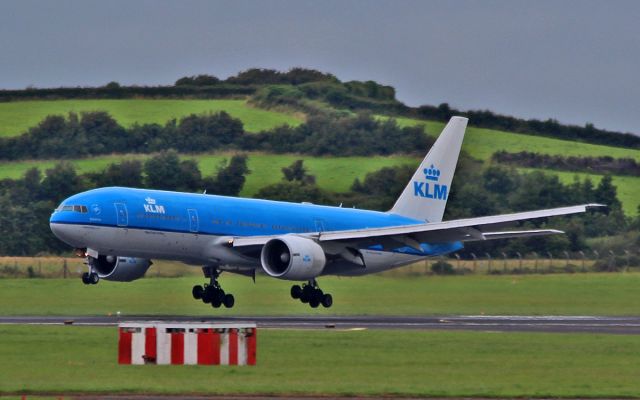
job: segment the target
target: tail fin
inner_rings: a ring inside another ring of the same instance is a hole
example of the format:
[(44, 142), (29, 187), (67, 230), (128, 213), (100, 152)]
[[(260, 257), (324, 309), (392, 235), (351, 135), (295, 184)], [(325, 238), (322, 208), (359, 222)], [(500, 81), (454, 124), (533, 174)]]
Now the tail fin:
[(466, 127), (468, 119), (463, 117), (452, 117), (424, 159), (408, 184), (389, 212), (408, 217), (429, 222), (441, 222), (449, 194), (449, 190), (454, 174)]

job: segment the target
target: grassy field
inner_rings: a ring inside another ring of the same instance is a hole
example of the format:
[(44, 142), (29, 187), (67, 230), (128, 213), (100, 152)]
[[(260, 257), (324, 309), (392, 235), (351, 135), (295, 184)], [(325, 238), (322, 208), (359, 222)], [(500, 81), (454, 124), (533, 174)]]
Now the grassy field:
[[(629, 216), (634, 216), (638, 215), (640, 204), (640, 177), (622, 176), (612, 176), (613, 183), (617, 188), (618, 199), (622, 202), (624, 213)], [(568, 184), (572, 182), (576, 176), (582, 180), (589, 176), (596, 186), (604, 176), (596, 174), (576, 172), (560, 171), (547, 170), (539, 169), (544, 173), (557, 175), (563, 183)], [(532, 171), (536, 169), (518, 168), (522, 171)]]
[(236, 295), (236, 306), (232, 309), (215, 309), (191, 298), (191, 287), (204, 281), (203, 277), (191, 276), (180, 278), (153, 278), (155, 271), (153, 266), (147, 274), (151, 277), (128, 283), (102, 281), (96, 286), (84, 286), (79, 279), (0, 279), (0, 315), (114, 315), (119, 311), (123, 315), (149, 314), (154, 315), (319, 315), (482, 315), (638, 315), (640, 301), (640, 273), (604, 273), (503, 276), (487, 275), (443, 276), (370, 276), (358, 278), (323, 277), (319, 281), (322, 289), (334, 295), (334, 306), (329, 309), (313, 309), (289, 297), (290, 282), (259, 276), (255, 284), (248, 278), (224, 273), (220, 281), (225, 290)]
[[(372, 172), (384, 167), (405, 164), (417, 164), (418, 160), (408, 156), (378, 157), (318, 157), (284, 154), (277, 155), (273, 154), (249, 153), (248, 165), (251, 171), (246, 182), (241, 195), (250, 197), (262, 187), (279, 182), (282, 178), (281, 168), (289, 165), (297, 159), (305, 159), (305, 165), (310, 173), (316, 176), (318, 185), (331, 191), (342, 192), (349, 190), (355, 178), (363, 178), (368, 172)], [(149, 155), (133, 154), (135, 155), (115, 155), (94, 157), (89, 159), (70, 160), (80, 173), (101, 171), (110, 164), (118, 162), (124, 159), (147, 159)], [(38, 167), (43, 171), (57, 163), (57, 160), (34, 160), (16, 162), (0, 163), (0, 179), (7, 178), (20, 178), (29, 168)], [(202, 173), (206, 176), (214, 174), (220, 162), (231, 157), (233, 153), (217, 153), (219, 154), (183, 155), (182, 159), (194, 159), (198, 161)]]
[[(546, 154), (569, 156), (609, 156), (617, 158), (633, 158), (640, 162), (640, 150), (583, 143), (557, 139), (472, 127), (467, 128), (463, 145), (463, 149), (476, 159), (488, 160), (497, 151), (502, 150), (513, 152), (525, 151)], [(423, 123), (429, 135), (438, 136), (446, 124), (439, 122), (418, 120), (406, 118), (397, 118), (399, 125), (404, 126), (412, 126)]]
[[(586, 255), (584, 259), (577, 253), (572, 253), (570, 259), (566, 260), (563, 254), (557, 254), (550, 260), (546, 254), (535, 260), (532, 254), (524, 254), (524, 258), (520, 261), (513, 253), (511, 259), (494, 258), (490, 260), (481, 255), (476, 261), (470, 260), (464, 260), (446, 259), (459, 274), (510, 274), (517, 275), (539, 273), (576, 273), (595, 272), (593, 254)], [(79, 278), (82, 272), (86, 270), (83, 259), (74, 256), (64, 257), (57, 256), (27, 257), (20, 257), (2, 256), (0, 260), (0, 278), (38, 277), (47, 278), (63, 278), (65, 264), (67, 269), (67, 276)], [(201, 276), (200, 270), (176, 261), (156, 260), (150, 276), (168, 278), (191, 276)], [(433, 258), (406, 266), (381, 273), (382, 276), (395, 277), (399, 278), (432, 275), (431, 266), (441, 259)], [(625, 262), (619, 266), (623, 272), (640, 272), (640, 264), (634, 263), (632, 258), (630, 266)]]
[(256, 132), (285, 124), (296, 126), (301, 123), (303, 119), (300, 115), (296, 115), (264, 110), (249, 106), (245, 100), (191, 100), (169, 99), (127, 99), (125, 100), (66, 100), (44, 101), (21, 101), (0, 103), (0, 136), (11, 136), (18, 135), (37, 124), (48, 115), (65, 115), (70, 112), (99, 111), (107, 111), (122, 125), (127, 127), (137, 123), (156, 123), (163, 124), (173, 118), (180, 118), (191, 114), (214, 113), (220, 111), (225, 111), (234, 117), (241, 119), (247, 132)]
[(261, 330), (258, 335), (258, 364), (254, 367), (154, 366), (119, 366), (116, 359), (117, 337), (115, 328), (2, 326), (0, 346), (0, 393), (130, 393), (148, 393), (311, 395), (377, 395), (494, 397), (640, 397), (637, 375), (640, 368), (640, 336), (568, 334), (540, 334), (473, 332), (371, 331), (323, 331)]

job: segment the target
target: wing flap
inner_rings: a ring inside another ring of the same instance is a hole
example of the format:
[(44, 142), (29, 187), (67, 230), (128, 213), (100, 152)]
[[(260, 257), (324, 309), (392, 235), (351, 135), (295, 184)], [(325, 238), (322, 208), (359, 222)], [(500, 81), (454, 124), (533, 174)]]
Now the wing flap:
[(563, 234), (564, 232), (560, 230), (550, 229), (543, 229), (541, 230), (531, 230), (513, 231), (491, 232), (484, 232), (483, 235), (485, 240), (501, 239), (510, 238), (518, 238), (527, 237), (548, 235), (557, 234)]

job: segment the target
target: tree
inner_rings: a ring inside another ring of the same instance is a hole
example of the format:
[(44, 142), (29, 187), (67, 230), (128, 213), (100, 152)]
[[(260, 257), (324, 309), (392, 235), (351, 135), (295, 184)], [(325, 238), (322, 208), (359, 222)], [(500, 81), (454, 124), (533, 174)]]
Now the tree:
[(611, 209), (620, 208), (621, 204), (617, 198), (617, 191), (616, 187), (612, 183), (612, 179), (611, 175), (605, 175), (600, 182), (596, 188), (595, 193), (595, 198), (596, 202), (603, 204), (607, 206)]
[(281, 168), (284, 176), (284, 179), (291, 182), (295, 181), (299, 182), (303, 184), (309, 184), (313, 185), (316, 181), (315, 176), (308, 174), (306, 169), (303, 164), (304, 164), (304, 160), (296, 160), (290, 166)]
[(176, 190), (181, 184), (179, 173), (180, 169), (180, 160), (176, 150), (169, 150), (159, 154), (147, 160), (144, 165), (144, 170), (146, 177), (146, 186), (153, 189)]
[(46, 169), (46, 175), (40, 187), (41, 189), (41, 197), (51, 200), (57, 203), (64, 199), (85, 189), (85, 188), (81, 179), (77, 174), (73, 165), (68, 162), (60, 162), (50, 169)]
[(246, 178), (245, 176), (250, 172), (247, 165), (247, 156), (243, 154), (239, 155), (234, 155), (231, 159), (228, 164), (224, 161), (219, 167), (217, 172), (215, 178), (205, 178), (203, 184), (208, 193), (213, 194), (217, 194), (231, 196), (238, 196), (244, 185)]
[(142, 164), (139, 160), (125, 160), (119, 163), (110, 164), (103, 172), (87, 174), (88, 178), (93, 182), (96, 187), (119, 186), (132, 187), (143, 187)]

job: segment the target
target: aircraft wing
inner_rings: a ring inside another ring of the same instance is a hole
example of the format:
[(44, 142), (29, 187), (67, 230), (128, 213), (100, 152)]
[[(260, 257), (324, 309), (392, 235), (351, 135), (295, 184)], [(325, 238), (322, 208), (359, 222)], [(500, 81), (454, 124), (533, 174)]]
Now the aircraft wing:
[[(322, 242), (336, 241), (369, 242), (373, 243), (388, 240), (418, 248), (420, 243), (436, 243), (460, 241), (470, 241), (535, 236), (562, 233), (562, 231), (548, 229), (526, 230), (501, 230), (525, 220), (582, 213), (604, 206), (600, 204), (587, 204), (582, 205), (499, 215), (464, 219), (448, 221), (400, 226), (310, 233), (304, 235)], [(255, 237), (243, 237), (233, 238), (233, 247), (251, 246), (264, 244), (275, 236), (259, 236)]]

